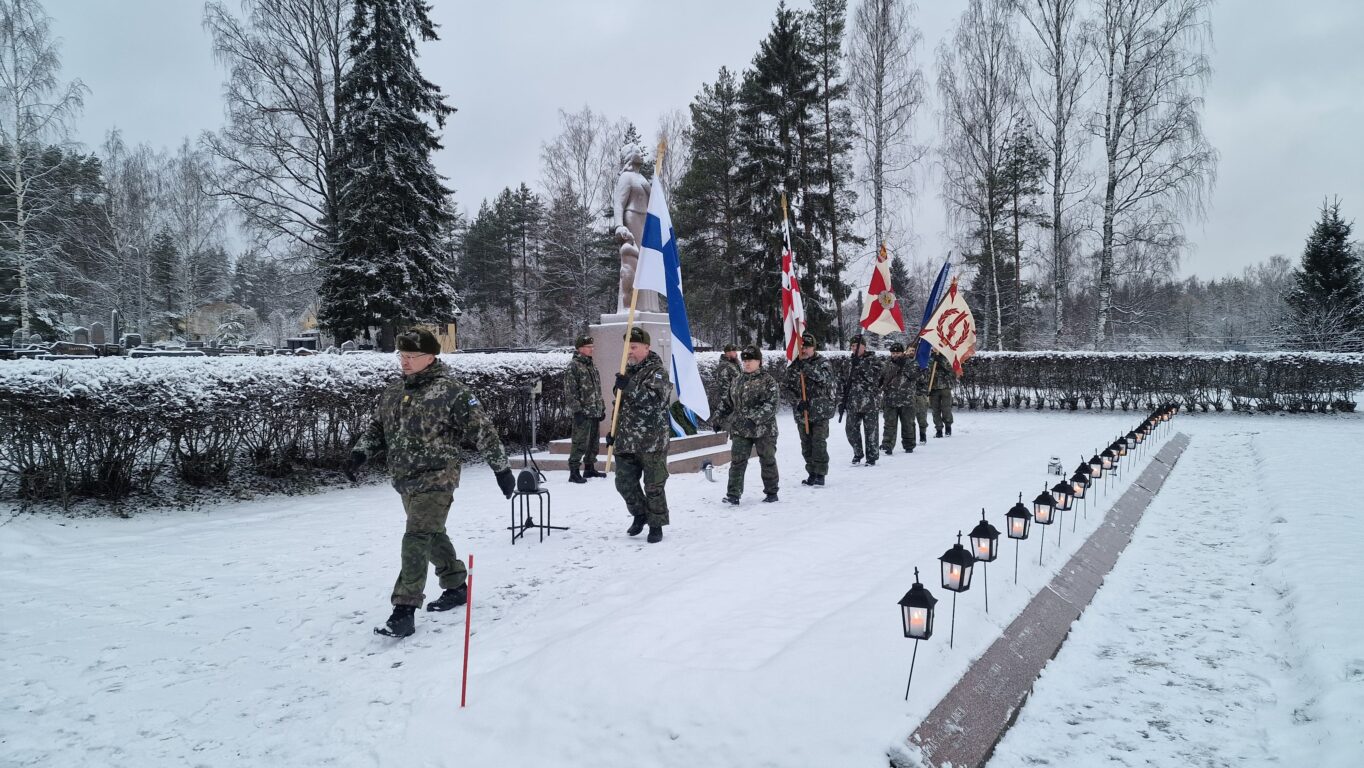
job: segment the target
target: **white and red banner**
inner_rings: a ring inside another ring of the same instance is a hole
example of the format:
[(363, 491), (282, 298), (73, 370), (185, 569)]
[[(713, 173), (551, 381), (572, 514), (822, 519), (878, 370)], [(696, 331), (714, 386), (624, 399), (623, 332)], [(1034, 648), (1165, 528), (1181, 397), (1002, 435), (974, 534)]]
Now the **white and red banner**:
[(791, 247), (785, 193), (782, 197), (784, 249), (782, 257), (781, 290), (781, 306), (786, 357), (788, 361), (794, 359), (801, 344), (801, 337), (806, 328), (806, 320), (799, 283), (795, 272), (793, 251)]
[(904, 331), (904, 323), (898, 299), (893, 290), (889, 269), (889, 257), (884, 243), (882, 242), (864, 302), (864, 309), (860, 324), (865, 330), (882, 335)]
[(976, 328), (972, 313), (957, 285), (955, 277), (943, 300), (920, 332), (920, 337), (951, 362), (954, 372), (960, 377), (963, 365), (974, 353), (976, 348)]

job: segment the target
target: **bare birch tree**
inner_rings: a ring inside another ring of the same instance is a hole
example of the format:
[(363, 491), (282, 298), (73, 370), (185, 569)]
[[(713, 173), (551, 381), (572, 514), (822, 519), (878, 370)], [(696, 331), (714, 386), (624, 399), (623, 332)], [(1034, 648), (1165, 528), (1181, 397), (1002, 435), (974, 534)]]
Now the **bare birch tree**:
[(861, 151), (866, 179), (872, 198), (874, 243), (876, 247), (887, 239), (886, 211), (898, 195), (908, 196), (912, 189), (912, 168), (926, 156), (926, 145), (913, 143), (911, 133), (915, 117), (924, 100), (924, 75), (913, 56), (923, 36), (910, 20), (915, 6), (904, 0), (864, 0), (855, 11), (848, 44), (849, 94), (856, 132), (855, 139)]
[(1003, 349), (1003, 304), (999, 273), (1001, 260), (996, 239), (1006, 198), (1001, 179), (1010, 131), (1021, 110), (1018, 88), (1023, 74), (1021, 56), (1017, 46), (1009, 0), (970, 0), (951, 40), (939, 45), (938, 88), (941, 97), (942, 155), (944, 195), (951, 218), (978, 228), (983, 267), (987, 270), (994, 318), (992, 340), (988, 323), (983, 329), (982, 348), (994, 341), (997, 349)]
[(551, 199), (557, 196), (561, 190), (571, 187), (578, 196), (579, 202), (595, 217), (600, 218), (609, 207), (617, 176), (622, 168), (621, 153), (628, 125), (624, 120), (613, 121), (585, 106), (581, 111), (572, 114), (560, 109), (561, 131), (553, 140), (541, 146), (542, 182)]
[(48, 143), (65, 141), (68, 121), (81, 109), (87, 88), (77, 79), (65, 84), (59, 79), (60, 63), (57, 41), (50, 32), (50, 18), (37, 0), (0, 0), (0, 142), (9, 154), (0, 170), (0, 186), (12, 199), (13, 211), (1, 221), (17, 274), (18, 324), (26, 336), (31, 330), (30, 317), (35, 309), (35, 279), (44, 262), (44, 244), (32, 238), (34, 224), (57, 211), (60, 201), (43, 194), (45, 176), (59, 171), (59, 165), (37, 163)]
[(660, 171), (661, 180), (668, 195), (672, 195), (690, 164), (691, 154), (691, 122), (687, 109), (673, 109), (660, 116), (656, 140), (666, 142), (667, 150), (663, 155)]
[(1065, 334), (1065, 303), (1069, 282), (1069, 259), (1081, 229), (1070, 215), (1072, 209), (1082, 203), (1090, 182), (1084, 168), (1087, 133), (1082, 130), (1083, 100), (1092, 84), (1084, 75), (1092, 60), (1092, 49), (1084, 45), (1079, 14), (1080, 0), (1016, 0), (1018, 11), (1035, 36), (1030, 49), (1031, 66), (1029, 73), (1032, 107), (1042, 144), (1050, 159), (1050, 173), (1047, 182), (1051, 198), (1051, 232), (1050, 265), (1053, 307), (1054, 341), (1059, 348)]
[(336, 148), (339, 109), (336, 98), (338, 84), (349, 66), (348, 26), (352, 0), (240, 0), (241, 16), (234, 15), (222, 2), (208, 2), (203, 23), (213, 37), (215, 54), (229, 71), (223, 88), (228, 122), (220, 132), (207, 134), (203, 141), (221, 165), (223, 182), (215, 192), (231, 200), (248, 226), (264, 244), (283, 239), (282, 253), (305, 253), (315, 259), (330, 253), (337, 241), (338, 191)]
[(1119, 251), (1157, 239), (1162, 247), (1179, 234), (1178, 213), (1202, 213), (1203, 196), (1213, 181), (1217, 156), (1201, 131), (1202, 92), (1210, 70), (1206, 52), (1210, 37), (1209, 0), (1096, 0), (1096, 15), (1086, 37), (1097, 59), (1102, 99), (1089, 130), (1103, 142), (1104, 153), (1101, 245), (1097, 281), (1097, 314), (1094, 332), (1094, 347), (1102, 349), (1110, 337), (1110, 326), (1123, 309), (1114, 302), (1115, 256)]
[(181, 259), (176, 272), (181, 314), (186, 316), (193, 311), (218, 288), (224, 288), (228, 270), (223, 242), (225, 232), (226, 212), (221, 200), (212, 194), (213, 190), (221, 187), (213, 158), (186, 140), (166, 164), (162, 199), (167, 225)]

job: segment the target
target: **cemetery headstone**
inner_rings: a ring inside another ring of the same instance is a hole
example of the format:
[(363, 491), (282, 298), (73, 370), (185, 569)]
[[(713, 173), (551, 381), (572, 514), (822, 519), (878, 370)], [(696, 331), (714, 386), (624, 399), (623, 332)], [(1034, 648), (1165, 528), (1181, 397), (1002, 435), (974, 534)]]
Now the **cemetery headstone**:
[(72, 343), (85, 345), (91, 343), (90, 333), (89, 329), (82, 327), (76, 327), (72, 332)]
[(105, 326), (100, 322), (93, 322), (90, 328), (90, 343), (97, 345), (102, 345), (106, 343)]

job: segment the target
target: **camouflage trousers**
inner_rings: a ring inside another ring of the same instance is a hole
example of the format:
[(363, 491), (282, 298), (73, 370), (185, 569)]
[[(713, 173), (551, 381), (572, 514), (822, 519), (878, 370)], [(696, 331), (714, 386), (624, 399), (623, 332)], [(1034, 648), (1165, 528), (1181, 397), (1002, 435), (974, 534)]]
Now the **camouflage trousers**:
[(760, 462), (760, 471), (764, 493), (770, 495), (778, 493), (779, 477), (776, 456), (776, 445), (777, 439), (775, 435), (757, 438), (747, 438), (735, 435), (731, 439), (731, 462), (727, 490), (728, 496), (741, 497), (744, 487), (744, 480), (749, 459), (755, 448)]
[(860, 459), (864, 457), (871, 461), (875, 461), (879, 456), (879, 411), (873, 410), (866, 412), (846, 412), (847, 419), (845, 423), (845, 433), (853, 449), (854, 459)]
[(829, 420), (812, 418), (809, 422), (809, 433), (805, 429), (805, 420), (801, 414), (796, 414), (796, 431), (800, 438), (801, 450), (807, 474), (827, 475), (828, 471), (829, 461), (827, 442), (829, 435)]
[(933, 391), (930, 396), (930, 403), (935, 427), (953, 424), (952, 405), (952, 391), (948, 389), (939, 389)]
[(599, 439), (598, 431), (600, 420), (582, 416), (575, 416), (572, 430), (571, 447), (568, 463), (570, 469), (595, 466), (598, 457)]
[(634, 516), (646, 516), (646, 523), (651, 526), (669, 525), (669, 513), (665, 491), (665, 486), (668, 478), (667, 453), (666, 449), (660, 451), (616, 454), (615, 487), (625, 501), (629, 513)]
[(467, 572), (465, 564), (458, 558), (445, 526), (452, 499), (452, 492), (437, 490), (403, 494), (402, 499), (407, 518), (406, 528), (401, 544), (401, 568), (391, 599), (393, 605), (421, 606), (425, 598), (424, 589), (428, 574), (428, 563), (434, 565), (441, 589), (454, 589), (465, 583)]
[(916, 420), (920, 431), (926, 433), (928, 422), (929, 400), (928, 395), (916, 395), (914, 405)]
[(901, 428), (903, 433), (902, 446), (907, 451), (913, 449), (917, 443), (915, 427), (915, 407), (911, 405), (889, 406), (883, 409), (884, 420), (883, 435), (881, 446), (883, 451), (888, 451), (895, 446), (897, 434), (897, 428)]

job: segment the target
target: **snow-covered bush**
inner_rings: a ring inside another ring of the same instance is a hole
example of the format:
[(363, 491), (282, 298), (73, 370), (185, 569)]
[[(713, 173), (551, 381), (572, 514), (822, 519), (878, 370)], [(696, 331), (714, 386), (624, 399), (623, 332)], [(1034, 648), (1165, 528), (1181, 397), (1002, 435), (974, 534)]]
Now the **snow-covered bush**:
[[(119, 498), (148, 485), (169, 466), (180, 481), (197, 486), (232, 484), (243, 464), (268, 477), (285, 477), (301, 470), (337, 468), (344, 462), (381, 389), (399, 375), (396, 361), (386, 354), (344, 356), (100, 359), (85, 361), (15, 361), (0, 365), (0, 470), (14, 478), (13, 491), (26, 499)], [(562, 406), (562, 375), (570, 356), (563, 354), (444, 355), (442, 359), (476, 392), (509, 443), (521, 440), (526, 388), (537, 377), (544, 382), (538, 409), (541, 440), (567, 435), (570, 426)]]

